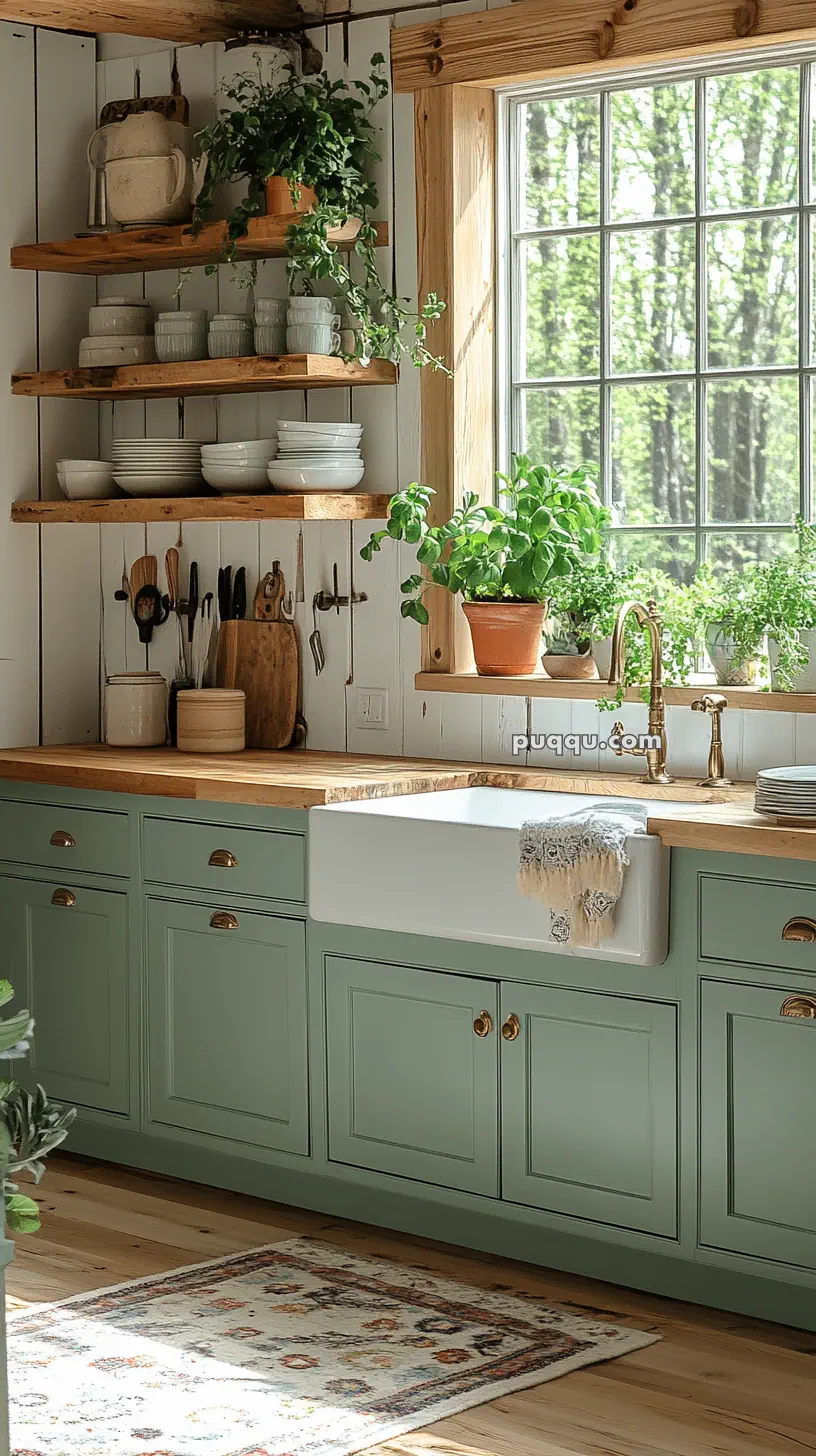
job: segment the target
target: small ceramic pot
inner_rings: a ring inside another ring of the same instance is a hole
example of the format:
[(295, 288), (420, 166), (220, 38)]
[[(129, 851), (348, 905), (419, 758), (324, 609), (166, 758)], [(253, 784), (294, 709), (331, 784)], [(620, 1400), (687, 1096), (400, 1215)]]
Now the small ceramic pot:
[(316, 191), (302, 184), (298, 188), (299, 196), (295, 197), (289, 180), (280, 176), (273, 176), (266, 179), (265, 186), (267, 216), (287, 216), (293, 213), (311, 211), (317, 203)]
[(547, 603), (540, 604), (504, 601), (500, 602), (463, 602), (463, 609), (470, 627), (477, 672), (481, 675), (521, 676), (535, 673), (538, 667), (543, 629), (549, 608)]
[(252, 356), (254, 351), (254, 343), (253, 334), (242, 330), (210, 332), (208, 336), (207, 347), (208, 354), (211, 359), (232, 358)]
[[(799, 639), (809, 652), (809, 660), (807, 665), (792, 682), (791, 691), (800, 692), (816, 692), (816, 629), (804, 629), (799, 631)], [(769, 637), (768, 646), (771, 674), (771, 688), (775, 691), (782, 691), (777, 687), (776, 674), (779, 652), (777, 643)]]
[(233, 753), (243, 751), (245, 744), (245, 721), (246, 695), (242, 690), (232, 689), (181, 690), (177, 697), (177, 746), (180, 752), (203, 753)]
[(156, 359), (154, 336), (141, 334), (132, 336), (120, 335), (116, 336), (88, 337), (80, 341), (78, 356), (79, 368), (106, 367), (153, 363)]
[(164, 332), (155, 334), (155, 348), (158, 361), (166, 363), (174, 363), (189, 362), (208, 358), (208, 337), (205, 329), (197, 332), (184, 333)]
[(162, 675), (156, 672), (127, 672), (110, 676), (107, 680), (105, 694), (105, 740), (108, 745), (132, 748), (162, 746), (166, 740), (167, 685)]
[(286, 330), (286, 347), (289, 354), (303, 354), (332, 355), (338, 353), (340, 344), (340, 333), (326, 324), (288, 326)]
[(287, 313), (291, 303), (290, 298), (255, 298), (255, 324), (279, 322), (285, 324)]
[(600, 676), (598, 665), (590, 652), (582, 654), (563, 654), (545, 653), (542, 658), (542, 664), (548, 676), (555, 679), (573, 681), (598, 680)]
[[(316, 323), (326, 323), (331, 319), (336, 318), (339, 326), (339, 318), (330, 299), (319, 297), (296, 296), (291, 298), (288, 303), (287, 318), (289, 322), (303, 320)], [(298, 317), (293, 321), (293, 315)]]
[(260, 356), (278, 356), (287, 353), (287, 329), (285, 323), (259, 323), (255, 325), (254, 336), (255, 353)]
[(88, 323), (88, 334), (93, 337), (126, 335), (130, 336), (147, 335), (151, 332), (153, 317), (151, 306), (145, 301), (131, 301), (124, 298), (113, 298), (89, 308)]
[(208, 327), (208, 315), (206, 309), (195, 310), (159, 312), (155, 325), (155, 331), (186, 332), (206, 332)]
[(730, 687), (749, 686), (755, 683), (758, 675), (758, 665), (756, 661), (748, 661), (736, 664), (734, 660), (734, 644), (721, 623), (711, 623), (706, 629), (706, 647), (709, 658), (714, 668), (717, 684)]
[(592, 643), (592, 654), (597, 664), (599, 675), (602, 679), (608, 681), (611, 668), (612, 646), (612, 635)]

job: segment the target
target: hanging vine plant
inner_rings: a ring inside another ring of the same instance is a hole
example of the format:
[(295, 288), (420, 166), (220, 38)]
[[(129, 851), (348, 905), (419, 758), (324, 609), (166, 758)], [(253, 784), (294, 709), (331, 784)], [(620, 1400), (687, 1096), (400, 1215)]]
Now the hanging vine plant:
[[(428, 326), (442, 314), (446, 304), (431, 292), (416, 311), (384, 286), (376, 266), (376, 232), (377, 190), (366, 169), (379, 158), (372, 112), (389, 91), (382, 54), (372, 56), (369, 80), (331, 81), (325, 73), (302, 78), (290, 65), (283, 83), (273, 85), (263, 79), (259, 56), (257, 71), (244, 73), (222, 83), (221, 92), (232, 105), (220, 110), (217, 120), (196, 135), (208, 164), (194, 215), (193, 230), (198, 231), (214, 211), (216, 189), (223, 183), (247, 182), (246, 195), (233, 209), (227, 221), (226, 262), (234, 259), (237, 241), (246, 235), (250, 220), (266, 211), (266, 185), (269, 178), (286, 178), (296, 208), (306, 187), (316, 195), (311, 209), (295, 216), (287, 233), (289, 290), (310, 293), (314, 281), (329, 282), (339, 303), (352, 318), (356, 340), (355, 357), (365, 362), (376, 356), (396, 362), (405, 353), (416, 366), (447, 370), (446, 362), (432, 354), (427, 345)], [(360, 264), (355, 271), (330, 238), (330, 231), (355, 218), (360, 224), (352, 249)]]

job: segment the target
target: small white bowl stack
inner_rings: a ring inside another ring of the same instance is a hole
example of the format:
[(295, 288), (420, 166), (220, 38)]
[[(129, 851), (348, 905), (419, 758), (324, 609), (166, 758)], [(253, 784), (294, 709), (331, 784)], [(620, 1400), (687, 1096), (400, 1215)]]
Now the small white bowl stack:
[(816, 825), (816, 766), (791, 766), (760, 771), (757, 777), (755, 801), (756, 812), (789, 822), (801, 821)]
[(69, 499), (77, 500), (110, 498), (116, 495), (116, 488), (113, 477), (113, 468), (111, 463), (97, 460), (66, 459), (58, 461), (56, 467), (59, 486), (63, 494)]
[(108, 299), (90, 308), (88, 326), (90, 333), (80, 341), (78, 363), (81, 368), (125, 365), (157, 362), (153, 333), (153, 311), (145, 300), (132, 301), (123, 297)]
[(143, 497), (178, 496), (188, 494), (200, 485), (202, 462), (200, 442), (191, 440), (138, 438), (114, 440), (112, 445), (113, 477), (117, 485), (130, 495)]
[(268, 439), (206, 445), (201, 447), (202, 471), (205, 480), (212, 488), (221, 493), (253, 494), (270, 491), (267, 467), (276, 450), (276, 439)]
[(268, 478), (276, 490), (299, 493), (344, 491), (354, 489), (362, 480), (365, 468), (360, 448), (363, 429), (361, 425), (345, 423), (280, 421), (278, 425), (278, 443), (277, 458), (268, 465)]

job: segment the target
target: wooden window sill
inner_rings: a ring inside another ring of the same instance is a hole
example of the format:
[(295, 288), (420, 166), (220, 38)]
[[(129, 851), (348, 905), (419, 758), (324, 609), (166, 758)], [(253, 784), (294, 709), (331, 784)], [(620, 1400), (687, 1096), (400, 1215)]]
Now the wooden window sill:
[[(613, 698), (616, 691), (602, 680), (580, 681), (556, 680), (536, 674), (527, 676), (479, 676), (474, 672), (461, 673), (421, 672), (415, 675), (415, 687), (418, 691), (540, 698), (596, 700), (605, 696)], [(665, 687), (665, 704), (673, 706), (687, 706), (704, 691), (713, 690), (723, 692), (732, 708), (803, 713), (816, 713), (816, 693), (774, 692), (752, 687), (719, 688), (709, 679), (684, 687)], [(642, 702), (641, 689), (629, 688), (626, 693), (626, 702)]]

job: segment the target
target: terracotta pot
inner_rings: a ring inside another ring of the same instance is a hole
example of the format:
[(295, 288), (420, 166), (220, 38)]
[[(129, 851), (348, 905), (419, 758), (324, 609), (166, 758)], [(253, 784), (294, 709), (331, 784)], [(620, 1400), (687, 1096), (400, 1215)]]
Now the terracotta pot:
[(591, 653), (581, 654), (558, 654), (546, 653), (542, 658), (543, 667), (550, 677), (556, 679), (576, 681), (581, 680), (598, 680), (600, 675), (595, 660)]
[(470, 626), (477, 672), (481, 675), (496, 675), (519, 676), (534, 673), (538, 670), (543, 626), (548, 613), (548, 603), (503, 602), (464, 602), (463, 609)]
[(265, 182), (267, 216), (282, 216), (311, 211), (317, 203), (317, 196), (313, 189), (304, 185), (300, 185), (300, 194), (297, 202), (295, 202), (290, 183), (286, 178), (279, 176), (271, 176)]

